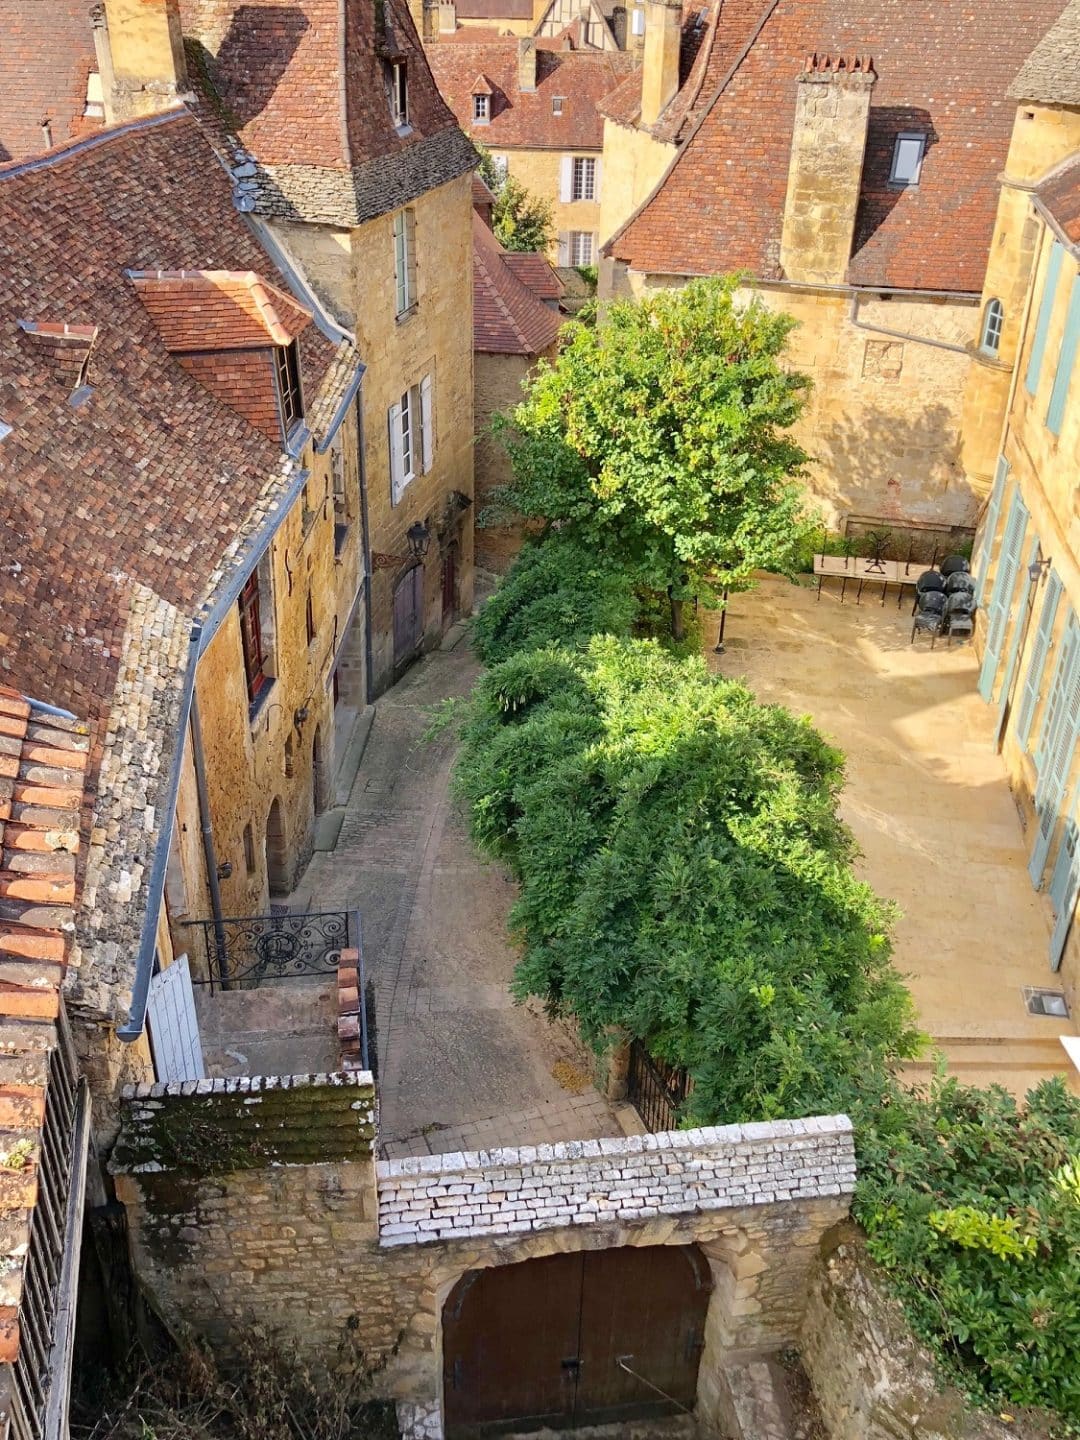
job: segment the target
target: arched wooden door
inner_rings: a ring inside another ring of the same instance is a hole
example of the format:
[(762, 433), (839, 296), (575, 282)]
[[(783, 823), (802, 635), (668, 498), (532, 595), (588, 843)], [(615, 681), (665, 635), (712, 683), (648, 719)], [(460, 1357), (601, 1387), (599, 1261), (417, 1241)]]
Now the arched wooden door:
[(459, 1440), (546, 1427), (562, 1429), (659, 1417), (693, 1410), (711, 1279), (707, 1263), (695, 1246), (658, 1246), (581, 1252), (469, 1272), (452, 1291), (443, 1310), (445, 1432), (448, 1440)]

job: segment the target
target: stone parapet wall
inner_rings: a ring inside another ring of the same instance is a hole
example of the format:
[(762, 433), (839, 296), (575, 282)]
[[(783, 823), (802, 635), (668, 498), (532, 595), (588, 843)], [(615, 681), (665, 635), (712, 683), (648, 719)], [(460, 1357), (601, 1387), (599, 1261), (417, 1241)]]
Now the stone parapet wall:
[(486, 1236), (514, 1235), (575, 1225), (645, 1220), (783, 1202), (851, 1195), (856, 1180), (851, 1121), (843, 1115), (511, 1149), (400, 1159), (378, 1163), (380, 1243), (389, 1247)]

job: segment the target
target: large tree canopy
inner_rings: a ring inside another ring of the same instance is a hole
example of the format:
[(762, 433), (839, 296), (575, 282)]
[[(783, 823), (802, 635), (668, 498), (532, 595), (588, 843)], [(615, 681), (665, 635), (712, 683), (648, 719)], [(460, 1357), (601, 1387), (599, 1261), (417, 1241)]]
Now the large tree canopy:
[(633, 582), (686, 599), (714, 600), (718, 589), (746, 587), (755, 568), (791, 571), (807, 524), (800, 478), (808, 457), (788, 432), (804, 404), (810, 381), (779, 362), (794, 321), (738, 294), (738, 277), (694, 281), (682, 289), (609, 306), (599, 323), (568, 325), (558, 359), (541, 367), (503, 429), (513, 464), (513, 478), (496, 498), (496, 510), (547, 520), (623, 566)]

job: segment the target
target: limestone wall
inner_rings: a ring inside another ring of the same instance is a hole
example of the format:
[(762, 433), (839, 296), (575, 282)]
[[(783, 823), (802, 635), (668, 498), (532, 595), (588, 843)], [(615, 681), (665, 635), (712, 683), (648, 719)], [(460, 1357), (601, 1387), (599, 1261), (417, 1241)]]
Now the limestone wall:
[[(478, 352), (475, 357), (475, 413), (476, 439), (475, 460), (476, 512), (478, 519), (494, 490), (509, 481), (511, 474), (509, 455), (501, 442), (490, 433), (490, 421), (495, 414), (507, 411), (521, 400), (523, 383), (531, 368), (530, 356), (483, 354)], [(520, 547), (523, 526), (515, 525), (477, 528), (475, 534), (476, 562), (483, 568), (504, 574)]]
[(512, 1235), (568, 1226), (632, 1221), (850, 1194), (855, 1184), (855, 1162), (850, 1120), (835, 1116), (538, 1146), (378, 1162), (380, 1241), (385, 1247), (468, 1237)]
[(877, 1273), (866, 1257), (859, 1233), (853, 1225), (845, 1225), (829, 1236), (823, 1249), (823, 1264), (815, 1270), (800, 1344), (802, 1358), (832, 1440), (997, 1440), (1046, 1434), (1042, 1428), (1018, 1416), (1009, 1425), (973, 1408), (959, 1389), (943, 1384), (930, 1354), (914, 1339), (898, 1303), (884, 1294)]

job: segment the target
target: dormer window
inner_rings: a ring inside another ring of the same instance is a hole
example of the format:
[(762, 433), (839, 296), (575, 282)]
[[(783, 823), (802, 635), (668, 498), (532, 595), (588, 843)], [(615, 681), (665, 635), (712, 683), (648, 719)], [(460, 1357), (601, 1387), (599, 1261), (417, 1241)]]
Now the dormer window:
[(473, 94), (473, 120), (475, 124), (487, 124), (490, 120), (490, 96), (486, 94)]
[(901, 187), (918, 186), (927, 142), (927, 134), (920, 132), (901, 132), (896, 138), (889, 181), (890, 185)]
[(286, 346), (279, 347), (275, 350), (278, 392), (283, 426), (287, 438), (303, 418), (303, 410), (298, 351), (296, 341)]
[(400, 129), (409, 125), (407, 70), (406, 62), (403, 60), (391, 62), (390, 69), (391, 108), (395, 126)]

